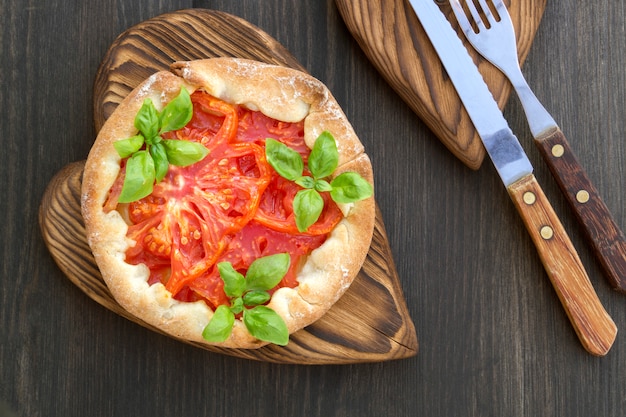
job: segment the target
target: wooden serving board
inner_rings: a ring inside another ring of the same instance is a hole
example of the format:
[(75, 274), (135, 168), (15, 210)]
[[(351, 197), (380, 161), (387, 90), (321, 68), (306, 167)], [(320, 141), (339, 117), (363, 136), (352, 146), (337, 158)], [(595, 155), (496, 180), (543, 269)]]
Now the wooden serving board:
[[(233, 349), (199, 346), (212, 351), (244, 358), (280, 363), (305, 364), (335, 364), (380, 361), (410, 357), (417, 353), (418, 344), (414, 326), (407, 309), (380, 212), (377, 207), (376, 222), (372, 245), (361, 271), (350, 288), (325, 316), (310, 326), (294, 334), (286, 347), (271, 345), (255, 350)], [(98, 130), (120, 102), (135, 86), (157, 70), (167, 69), (173, 61), (225, 56), (242, 57), (304, 70), (288, 51), (264, 32), (245, 21), (222, 12), (203, 9), (189, 9), (162, 15), (132, 27), (117, 38), (107, 53), (96, 76), (94, 96), (94, 120)], [(84, 225), (80, 209), (81, 184), (84, 161), (67, 165), (51, 180), (41, 203), (39, 219), (44, 239), (55, 261), (70, 280), (90, 297), (112, 311), (155, 331), (159, 331), (125, 311), (113, 298), (102, 278), (86, 240)]]
[[(407, 104), (425, 123), (451, 152), (470, 168), (479, 169), (485, 156), (485, 150), (462, 104), (419, 21), (407, 0), (336, 0), (337, 6), (349, 30), (374, 66)], [(525, 60), (544, 12), (546, 0), (504, 0), (516, 30), (518, 54), (521, 63)], [(436, 1), (464, 42), (501, 109), (505, 106), (512, 89), (510, 84), (502, 73), (475, 52), (462, 35), (450, 6), (447, 0), (422, 0)]]

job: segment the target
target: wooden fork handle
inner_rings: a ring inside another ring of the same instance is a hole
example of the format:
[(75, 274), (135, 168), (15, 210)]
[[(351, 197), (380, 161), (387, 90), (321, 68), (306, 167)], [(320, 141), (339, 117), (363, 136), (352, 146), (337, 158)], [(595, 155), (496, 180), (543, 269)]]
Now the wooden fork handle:
[(604, 356), (610, 349), (616, 337), (617, 329), (615, 324), (604, 308), (593, 287), (578, 255), (567, 234), (540, 186), (533, 175), (529, 174), (511, 185), (507, 189), (518, 211), (522, 217), (529, 233), (537, 249), (545, 269), (560, 300), (584, 348), (590, 353), (597, 356)]
[(615, 221), (609, 210), (577, 159), (564, 135), (559, 128), (537, 139), (536, 143), (558, 184), (574, 211), (585, 232), (587, 238), (591, 244), (611, 286), (616, 290), (626, 293), (626, 237)]

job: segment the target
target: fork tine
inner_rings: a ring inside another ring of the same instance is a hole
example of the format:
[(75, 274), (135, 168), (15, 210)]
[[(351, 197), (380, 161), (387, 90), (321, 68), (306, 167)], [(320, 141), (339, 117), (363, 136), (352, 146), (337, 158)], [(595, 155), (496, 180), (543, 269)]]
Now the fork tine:
[(486, 28), (486, 27), (478, 11), (473, 2), (473, 0), (466, 0), (465, 2), (468, 9), (478, 29), (478, 32), (480, 32), (482, 27)]
[(459, 0), (449, 0), (452, 7), (453, 11), (462, 30), (465, 32), (470, 31), (468, 30), (475, 31), (472, 27), (471, 23), (467, 17), (463, 8)]
[(510, 15), (506, 6), (503, 2), (502, 0), (492, 0), (492, 2), (497, 12), (500, 19), (500, 22), (504, 22), (512, 26), (512, 22), (510, 16)]
[[(478, 0), (480, 6), (487, 20), (490, 24), (492, 24), (497, 21), (496, 20), (496, 19), (492, 13), (486, 0)], [(467, 1), (470, 3), (473, 1), (469, 0)]]

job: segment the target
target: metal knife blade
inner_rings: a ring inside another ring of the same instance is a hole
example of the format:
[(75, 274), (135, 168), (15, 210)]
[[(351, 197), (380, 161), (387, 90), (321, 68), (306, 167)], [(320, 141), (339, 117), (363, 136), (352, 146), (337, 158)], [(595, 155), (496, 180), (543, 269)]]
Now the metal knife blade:
[(532, 166), (516, 137), (512, 132), (472, 59), (451, 25), (433, 0), (408, 0), (440, 59), (504, 184), (524, 222), (559, 298), (584, 348), (593, 355), (604, 356), (613, 344), (617, 331), (615, 324), (600, 302), (577, 253), (555, 212), (533, 174)]
[[(507, 187), (524, 176), (532, 172), (533, 168), (516, 137), (511, 130), (472, 60), (461, 41), (436, 5), (433, 0), (411, 0), (410, 2), (440, 58), (490, 157), (504, 183)], [(422, 10), (422, 14), (429, 16), (433, 15), (440, 18), (421, 18), (417, 8)], [(446, 30), (441, 29), (443, 25)]]
[[(491, 28), (483, 27), (481, 31), (485, 37), (475, 36), (469, 21), (464, 20), (466, 12), (458, 0), (450, 0), (450, 4), (467, 40), (473, 45), (476, 50), (505, 74), (516, 91), (522, 105), (536, 145), (580, 223), (600, 262), (612, 287), (621, 292), (626, 293), (626, 236), (621, 229), (582, 165), (579, 162), (569, 142), (553, 118), (535, 95), (522, 74), (518, 61), (515, 31), (505, 4), (494, 0), (493, 4), (500, 19)], [(473, 3), (466, 1), (468, 7)], [(494, 20), (486, 19), (490, 24)], [(490, 35), (495, 38), (489, 40)]]

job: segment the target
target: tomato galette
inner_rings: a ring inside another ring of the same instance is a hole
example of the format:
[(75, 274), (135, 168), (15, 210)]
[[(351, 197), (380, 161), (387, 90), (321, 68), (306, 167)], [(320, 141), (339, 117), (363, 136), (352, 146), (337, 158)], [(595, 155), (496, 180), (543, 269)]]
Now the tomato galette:
[(86, 163), (83, 180), (82, 209), (88, 240), (103, 277), (116, 300), (133, 315), (175, 337), (190, 341), (236, 348), (256, 348), (268, 343), (287, 344), (289, 335), (319, 319), (342, 295), (359, 272), (370, 246), (374, 224), (373, 174), (369, 158), (335, 99), (321, 82), (299, 71), (242, 59), (219, 58), (174, 63), (169, 71), (158, 72), (137, 87), (116, 109), (99, 132)]

